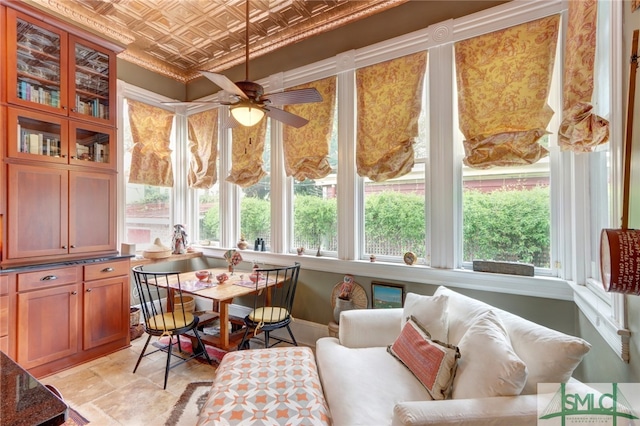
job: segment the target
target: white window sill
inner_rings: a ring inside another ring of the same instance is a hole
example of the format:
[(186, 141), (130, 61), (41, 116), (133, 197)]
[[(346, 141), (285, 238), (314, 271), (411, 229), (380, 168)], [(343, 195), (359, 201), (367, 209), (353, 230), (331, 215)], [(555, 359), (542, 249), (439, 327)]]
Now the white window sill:
[[(255, 262), (279, 265), (291, 264), (298, 261), (303, 269), (367, 277), (375, 279), (385, 279), (395, 281), (441, 285), (453, 288), (458, 288), (563, 300), (574, 300), (573, 291), (565, 280), (549, 277), (532, 277), (478, 272), (458, 269), (437, 269), (422, 265), (409, 265), (379, 261), (373, 262), (357, 260), (340, 260), (335, 258), (311, 255), (275, 254), (267, 252), (256, 252), (252, 250), (245, 250), (240, 252), (245, 262)], [(201, 247), (205, 256), (222, 258), (226, 248), (217, 248)]]
[(581, 311), (619, 357), (625, 362), (629, 363), (630, 330), (620, 326), (615, 319), (612, 306), (597, 295), (587, 287), (570, 282), (569, 286), (573, 289), (575, 302)]

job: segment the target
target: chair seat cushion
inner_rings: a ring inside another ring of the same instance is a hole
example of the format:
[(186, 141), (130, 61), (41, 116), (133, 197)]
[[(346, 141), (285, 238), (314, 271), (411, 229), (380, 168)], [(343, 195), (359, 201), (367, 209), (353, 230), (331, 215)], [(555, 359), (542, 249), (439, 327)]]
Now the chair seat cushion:
[(279, 307), (262, 307), (254, 310), (248, 315), (249, 319), (254, 322), (271, 323), (277, 323), (282, 321), (289, 317), (289, 312), (285, 308)]
[(151, 329), (168, 331), (186, 327), (190, 325), (194, 322), (194, 315), (188, 312), (179, 311), (179, 312), (169, 312), (163, 314), (159, 314), (152, 317), (147, 321), (147, 327)]

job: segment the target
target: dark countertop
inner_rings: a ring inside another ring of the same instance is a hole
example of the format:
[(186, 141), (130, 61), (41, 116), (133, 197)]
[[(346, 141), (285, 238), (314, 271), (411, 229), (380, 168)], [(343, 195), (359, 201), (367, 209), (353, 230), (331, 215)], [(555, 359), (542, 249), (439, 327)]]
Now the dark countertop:
[(62, 425), (66, 420), (68, 407), (65, 403), (5, 354), (0, 351), (0, 418), (3, 425), (21, 426), (50, 425)]
[(13, 266), (5, 268), (0, 267), (0, 274), (6, 273), (21, 272), (43, 269), (48, 269), (67, 266), (88, 264), (129, 258), (134, 258), (134, 255), (116, 254), (118, 255), (107, 256), (103, 256), (95, 258), (91, 258), (58, 262), (20, 266)]

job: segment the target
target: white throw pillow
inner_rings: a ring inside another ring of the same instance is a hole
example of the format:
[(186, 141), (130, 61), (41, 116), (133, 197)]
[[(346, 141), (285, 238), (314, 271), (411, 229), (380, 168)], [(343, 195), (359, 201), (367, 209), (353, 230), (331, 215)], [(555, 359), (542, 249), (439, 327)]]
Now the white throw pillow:
[(480, 301), (456, 292), (444, 286), (439, 286), (433, 296), (448, 296), (448, 338), (447, 343), (458, 345), (470, 326), (475, 322), (476, 317), (487, 311), (494, 309), (492, 306)]
[(429, 333), (432, 339), (447, 343), (448, 341), (448, 295), (431, 296), (427, 296), (411, 293), (407, 293), (404, 304), (403, 317), (401, 323), (401, 329), (404, 327), (408, 319), (413, 316)]
[(500, 315), (509, 334), (513, 348), (522, 360), (527, 364), (529, 375), (522, 394), (536, 394), (538, 383), (566, 383), (571, 377), (574, 371), (591, 348), (590, 344), (581, 338), (569, 335), (537, 324), (507, 312), (502, 311)]
[(454, 380), (452, 398), (459, 399), (519, 395), (524, 387), (527, 379), (527, 366), (516, 354), (512, 347), (507, 333), (499, 317), (492, 311), (487, 311), (476, 318), (474, 323), (470, 326), (458, 345), (461, 356), (458, 363), (458, 370)]

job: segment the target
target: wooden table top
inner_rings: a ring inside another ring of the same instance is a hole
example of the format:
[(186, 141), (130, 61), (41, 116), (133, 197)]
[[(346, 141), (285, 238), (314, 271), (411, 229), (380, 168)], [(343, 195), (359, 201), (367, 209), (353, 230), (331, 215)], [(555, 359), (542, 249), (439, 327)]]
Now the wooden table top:
[[(249, 294), (256, 291), (255, 283), (249, 281), (250, 271), (236, 271), (232, 274), (225, 268), (212, 268), (206, 270), (212, 272), (212, 277), (211, 282), (207, 282), (199, 281), (195, 275), (195, 271), (181, 273), (179, 276), (181, 287), (184, 292), (190, 293), (216, 301), (224, 301)], [(226, 273), (230, 278), (222, 284), (217, 283), (215, 276), (222, 273)]]

